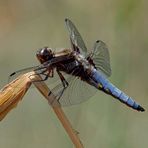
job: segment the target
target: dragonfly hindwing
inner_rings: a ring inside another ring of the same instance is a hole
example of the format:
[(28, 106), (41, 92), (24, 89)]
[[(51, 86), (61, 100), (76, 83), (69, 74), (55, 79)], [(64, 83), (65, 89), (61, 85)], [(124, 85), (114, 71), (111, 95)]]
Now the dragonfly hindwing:
[(101, 71), (106, 77), (109, 77), (111, 74), (110, 59), (109, 53), (108, 49), (106, 45), (103, 41), (102, 41), (99, 40), (95, 42), (92, 53), (91, 54), (91, 58), (92, 58), (95, 65), (97, 69)]

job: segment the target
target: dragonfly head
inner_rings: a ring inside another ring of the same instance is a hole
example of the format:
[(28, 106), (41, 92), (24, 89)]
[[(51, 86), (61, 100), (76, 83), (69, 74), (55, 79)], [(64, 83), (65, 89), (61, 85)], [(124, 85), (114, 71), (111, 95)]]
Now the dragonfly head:
[(43, 63), (52, 59), (54, 55), (54, 54), (50, 48), (46, 47), (39, 49), (38, 50), (36, 54), (37, 57), (40, 62)]

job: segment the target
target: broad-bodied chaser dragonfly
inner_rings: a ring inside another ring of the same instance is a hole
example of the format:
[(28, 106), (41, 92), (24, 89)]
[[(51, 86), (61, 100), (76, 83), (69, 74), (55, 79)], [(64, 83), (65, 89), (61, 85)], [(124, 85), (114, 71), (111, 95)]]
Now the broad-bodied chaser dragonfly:
[(28, 68), (20, 70), (15, 72), (10, 75), (10, 79), (17, 75), (19, 75), (28, 71), (35, 71), (36, 74), (42, 76), (43, 81), (49, 80), (54, 80), (55, 84), (50, 93), (49, 91), (49, 97), (52, 92), (56, 96), (56, 100), (61, 106), (76, 104), (84, 101), (91, 97), (98, 89), (110, 95), (134, 109), (138, 111), (145, 111), (143, 107), (142, 107), (137, 103), (130, 97), (116, 87), (106, 79), (111, 75), (110, 60), (109, 53), (108, 49), (106, 45), (103, 41), (99, 40), (96, 41), (92, 50), (88, 51), (80, 34), (71, 20), (65, 19), (66, 26), (69, 32), (72, 49), (64, 49), (57, 52), (53, 52), (53, 50), (47, 47), (42, 48), (37, 51), (36, 55), (41, 64), (38, 66)]

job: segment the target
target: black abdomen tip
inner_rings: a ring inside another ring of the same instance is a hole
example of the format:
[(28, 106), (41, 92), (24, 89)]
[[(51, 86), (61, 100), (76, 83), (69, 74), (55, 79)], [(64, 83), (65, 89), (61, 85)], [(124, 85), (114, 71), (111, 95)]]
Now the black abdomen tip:
[(141, 106), (139, 105), (137, 109), (139, 111), (144, 112), (146, 110)]

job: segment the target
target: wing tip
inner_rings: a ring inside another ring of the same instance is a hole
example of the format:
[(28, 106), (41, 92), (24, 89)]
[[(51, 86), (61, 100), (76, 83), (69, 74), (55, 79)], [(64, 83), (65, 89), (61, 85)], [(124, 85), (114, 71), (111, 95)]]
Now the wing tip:
[(14, 72), (9, 75), (10, 77), (16, 74), (16, 72)]
[(65, 22), (68, 22), (70, 20), (67, 18), (65, 18)]
[(100, 41), (101, 40), (97, 40), (96, 43), (99, 43)]
[(98, 44), (99, 43), (105, 45), (106, 45), (104, 41), (100, 40), (97, 40), (96, 43)]

